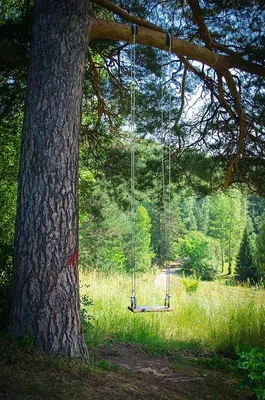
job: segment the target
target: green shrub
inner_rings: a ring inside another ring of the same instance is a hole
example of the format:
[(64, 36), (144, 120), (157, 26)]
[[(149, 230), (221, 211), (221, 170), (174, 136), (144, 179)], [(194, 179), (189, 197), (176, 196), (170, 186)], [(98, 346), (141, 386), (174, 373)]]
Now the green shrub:
[(220, 370), (230, 372), (234, 372), (236, 369), (236, 361), (229, 358), (222, 358), (216, 354), (211, 357), (201, 357), (197, 359), (197, 363), (200, 367), (205, 368), (211, 370)]
[(18, 347), (19, 347), (29, 354), (34, 352), (36, 348), (34, 342), (33, 338), (32, 337), (29, 333), (30, 332), (26, 332), (23, 337), (19, 338), (17, 344), (18, 342)]
[(194, 277), (186, 277), (188, 278), (183, 278), (182, 281), (183, 284), (186, 292), (190, 294), (196, 292), (198, 290), (199, 284), (199, 280)]
[(245, 352), (237, 351), (238, 355), (240, 356), (238, 360), (238, 368), (244, 370), (245, 377), (243, 383), (242, 381), (241, 387), (245, 387), (249, 388), (253, 391), (256, 396), (257, 400), (265, 400), (265, 353), (257, 348), (254, 348), (249, 351)]
[(218, 272), (218, 265), (220, 265), (220, 254), (218, 253), (219, 243), (215, 239), (205, 236), (202, 232), (196, 231), (191, 231), (183, 238), (179, 238), (177, 244), (177, 248), (178, 256), (182, 258), (184, 262), (183, 265), (183, 269), (186, 274), (195, 274), (196, 276), (200, 276), (202, 280), (214, 280)]
[(87, 295), (83, 295), (80, 299), (80, 307), (81, 321), (83, 328), (85, 332), (90, 328), (93, 327), (91, 320), (93, 319), (93, 315), (88, 311), (88, 308), (94, 304), (92, 299)]

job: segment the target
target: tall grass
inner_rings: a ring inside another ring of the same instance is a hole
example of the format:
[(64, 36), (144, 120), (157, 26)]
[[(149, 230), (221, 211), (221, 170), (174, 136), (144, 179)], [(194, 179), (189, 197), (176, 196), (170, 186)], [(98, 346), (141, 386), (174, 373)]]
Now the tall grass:
[[(175, 310), (171, 313), (144, 313), (134, 314), (127, 310), (130, 298), (130, 278), (122, 275), (109, 276), (107, 277), (94, 272), (81, 276), (81, 295), (86, 294), (94, 300), (94, 306), (92, 312), (94, 316), (93, 324), (95, 328), (89, 332), (88, 341), (101, 342), (108, 339), (137, 343), (141, 343), (153, 351), (167, 351), (178, 348), (206, 348), (210, 350), (232, 352), (236, 346), (243, 347), (249, 346), (265, 348), (265, 292), (260, 290), (253, 296), (250, 290), (242, 292), (221, 285), (200, 283), (197, 292), (188, 294), (185, 290), (181, 278), (173, 276), (171, 287), (172, 305)], [(164, 304), (165, 290), (162, 280), (154, 275), (147, 275), (138, 280), (137, 295), (138, 304), (151, 305)]]

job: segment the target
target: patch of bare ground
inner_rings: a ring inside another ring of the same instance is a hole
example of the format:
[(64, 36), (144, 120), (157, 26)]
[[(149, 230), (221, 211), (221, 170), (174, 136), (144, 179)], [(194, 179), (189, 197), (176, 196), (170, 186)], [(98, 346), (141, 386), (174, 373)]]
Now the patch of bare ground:
[(19, 349), (9, 341), (1, 341), (0, 346), (0, 400), (106, 400), (129, 400), (133, 399), (146, 400), (203, 399), (247, 399), (249, 393), (237, 389), (238, 379), (230, 373), (219, 371), (212, 371), (204, 369), (185, 361), (188, 355), (182, 354), (183, 359), (178, 362), (174, 361), (168, 357), (152, 356), (140, 348), (133, 345), (118, 343), (111, 344), (107, 347), (100, 347), (97, 352), (97, 363), (98, 367), (85, 365), (80, 363), (38, 354), (34, 351), (27, 353), (24, 349)]
[(239, 379), (229, 372), (210, 370), (196, 366), (191, 362), (193, 357), (185, 355), (181, 357), (182, 361), (175, 362), (169, 357), (153, 356), (134, 345), (119, 343), (115, 343), (108, 347), (101, 347), (99, 351), (103, 359), (120, 368), (120, 370), (131, 374), (137, 388), (139, 399), (155, 398), (162, 399), (248, 399), (249, 393), (238, 388)]

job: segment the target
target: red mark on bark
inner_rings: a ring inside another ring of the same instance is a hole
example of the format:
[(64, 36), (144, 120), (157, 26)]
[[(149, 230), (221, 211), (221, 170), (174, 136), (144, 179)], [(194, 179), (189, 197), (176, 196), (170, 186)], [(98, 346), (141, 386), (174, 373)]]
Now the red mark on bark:
[(78, 252), (76, 249), (69, 257), (67, 264), (70, 269), (73, 266), (78, 264)]
[(41, 108), (43, 112), (44, 111), (47, 109), (47, 100), (45, 97), (43, 101), (42, 102)]

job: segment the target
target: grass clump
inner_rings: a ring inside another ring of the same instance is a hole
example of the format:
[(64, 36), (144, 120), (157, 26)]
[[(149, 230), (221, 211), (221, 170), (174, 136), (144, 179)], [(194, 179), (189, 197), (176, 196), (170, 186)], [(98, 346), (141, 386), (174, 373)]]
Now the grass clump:
[(94, 368), (106, 371), (119, 371), (120, 369), (121, 368), (117, 365), (115, 365), (106, 360), (102, 360), (95, 362), (92, 367), (92, 369)]
[(205, 368), (209, 370), (218, 370), (230, 372), (233, 371), (234, 373), (237, 369), (237, 364), (235, 360), (229, 358), (225, 358), (221, 357), (216, 354), (211, 357), (200, 357), (197, 361), (197, 363), (200, 367)]

